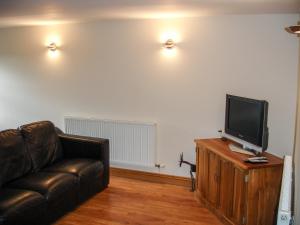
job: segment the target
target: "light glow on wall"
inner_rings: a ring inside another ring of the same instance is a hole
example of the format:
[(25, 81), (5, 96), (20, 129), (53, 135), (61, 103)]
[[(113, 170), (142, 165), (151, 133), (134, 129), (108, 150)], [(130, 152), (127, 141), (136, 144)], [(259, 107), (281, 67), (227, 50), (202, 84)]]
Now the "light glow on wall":
[[(178, 54), (178, 50), (176, 45), (181, 41), (181, 38), (177, 31), (172, 30), (168, 30), (164, 32), (160, 35), (160, 43), (162, 43), (162, 55), (166, 57), (174, 57)], [(168, 40), (172, 40), (174, 43), (174, 47), (170, 48), (166, 48), (166, 46), (165, 45)]]
[(178, 49), (176, 49), (176, 47), (172, 49), (163, 48), (162, 51), (162, 55), (166, 57), (171, 57), (169, 58), (175, 57), (178, 53)]
[(186, 18), (190, 18), (195, 17), (199, 15), (199, 12), (194, 12), (188, 11), (190, 12), (184, 12), (181, 10), (179, 11), (174, 11), (170, 12), (160, 11), (152, 12), (154, 11), (146, 11), (138, 13), (132, 13), (129, 15), (126, 16), (130, 18), (141, 19), (139, 18), (146, 19), (175, 19)]
[[(50, 35), (46, 38), (45, 45), (47, 48), (47, 54), (49, 58), (54, 59), (58, 58), (60, 54), (60, 52), (59, 48), (61, 45), (61, 40), (59, 36), (57, 35)], [(53, 50), (49, 49), (49, 45), (53, 44), (54, 43), (57, 47), (57, 49)]]
[(58, 58), (60, 54), (59, 50), (54, 51), (48, 50), (47, 54), (49, 58), (54, 59)]
[(178, 32), (170, 30), (163, 32), (160, 36), (160, 41), (161, 43), (165, 43), (167, 40), (171, 39), (176, 43), (180, 42), (181, 40), (181, 38), (179, 34), (178, 33)]

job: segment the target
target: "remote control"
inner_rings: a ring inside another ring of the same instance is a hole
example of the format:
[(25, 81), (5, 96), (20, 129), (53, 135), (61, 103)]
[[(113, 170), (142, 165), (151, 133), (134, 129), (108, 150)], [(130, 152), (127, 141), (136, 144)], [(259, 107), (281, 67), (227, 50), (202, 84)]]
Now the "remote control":
[(245, 162), (254, 163), (266, 163), (269, 161), (266, 159), (253, 159), (249, 158), (245, 160)]
[(257, 160), (259, 161), (255, 160), (251, 161), (250, 160), (246, 162), (253, 163), (258, 163), (256, 164), (261, 163), (268, 163), (268, 160)]
[(267, 157), (262, 156), (260, 157), (251, 157), (247, 159), (254, 160), (267, 160)]

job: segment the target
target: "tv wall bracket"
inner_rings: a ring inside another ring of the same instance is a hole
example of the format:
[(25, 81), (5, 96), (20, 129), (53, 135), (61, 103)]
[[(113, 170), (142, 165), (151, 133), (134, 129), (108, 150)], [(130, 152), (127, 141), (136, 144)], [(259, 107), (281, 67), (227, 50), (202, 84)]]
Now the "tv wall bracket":
[(195, 171), (196, 173), (196, 165), (187, 161), (186, 162), (183, 158), (183, 153), (180, 154), (179, 167), (183, 166), (182, 165), (182, 164), (186, 164), (190, 166), (190, 170), (191, 182), (191, 191), (194, 192), (195, 190), (195, 178), (193, 174)]

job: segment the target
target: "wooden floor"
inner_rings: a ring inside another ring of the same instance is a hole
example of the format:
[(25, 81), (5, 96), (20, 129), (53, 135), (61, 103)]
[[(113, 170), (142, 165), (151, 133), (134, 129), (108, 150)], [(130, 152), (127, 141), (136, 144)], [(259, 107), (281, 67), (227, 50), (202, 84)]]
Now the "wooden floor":
[(173, 185), (152, 183), (143, 181), (117, 177), (111, 177), (110, 187), (100, 193), (82, 205), (78, 208), (61, 219), (54, 225), (143, 225), (222, 225), (222, 223), (209, 211), (201, 206), (195, 199), (193, 194), (187, 188)]

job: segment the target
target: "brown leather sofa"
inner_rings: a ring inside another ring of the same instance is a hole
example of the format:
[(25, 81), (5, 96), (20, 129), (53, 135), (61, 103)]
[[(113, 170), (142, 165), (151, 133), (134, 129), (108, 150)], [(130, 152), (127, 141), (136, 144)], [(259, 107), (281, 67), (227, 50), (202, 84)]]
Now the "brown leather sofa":
[(107, 187), (109, 183), (109, 141), (105, 139), (93, 138), (70, 135), (59, 133), (52, 123), (48, 121), (42, 121), (22, 126), (18, 129), (7, 130), (0, 132), (0, 225), (36, 225), (51, 224), (61, 216), (75, 208), (81, 203)]

